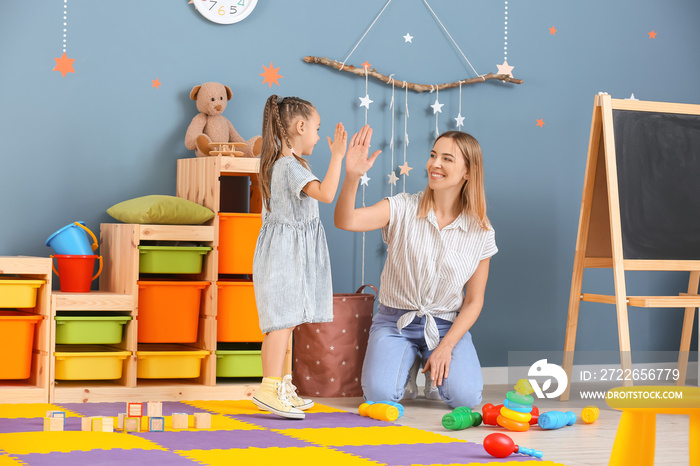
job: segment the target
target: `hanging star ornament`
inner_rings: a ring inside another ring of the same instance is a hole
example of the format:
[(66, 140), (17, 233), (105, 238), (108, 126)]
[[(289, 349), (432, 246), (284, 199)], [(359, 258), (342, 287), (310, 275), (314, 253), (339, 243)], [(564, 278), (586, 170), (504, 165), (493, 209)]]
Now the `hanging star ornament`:
[(409, 176), (409, 171), (413, 169), (413, 168), (408, 166), (407, 162), (404, 162), (404, 164), (400, 166), (399, 165), (400, 171), (400, 175), (404, 175)]
[(154, 79), (156, 80), (152, 80), (152, 87), (156, 87), (154, 88), (159, 89), (159, 87), (162, 83), (160, 82), (158, 78)]
[(503, 64), (499, 65), (497, 65), (498, 71), (497, 75), (498, 74), (502, 74), (507, 75), (511, 77), (513, 77), (512, 71), (514, 67), (514, 66), (509, 66), (507, 60), (504, 60)]
[(539, 119), (535, 120), (537, 121), (536, 125), (540, 127), (542, 127), (546, 124), (545, 123), (543, 119)]
[(365, 108), (369, 109), (369, 106), (373, 101), (370, 99), (368, 94), (366, 94), (365, 97), (361, 97), (359, 98), (361, 102), (359, 105), (362, 107), (367, 107)]
[(456, 118), (455, 117), (456, 122), (456, 126), (458, 129), (464, 126), (464, 119), (465, 119), (460, 112)]
[(361, 185), (366, 186), (368, 186), (368, 182), (372, 179), (368, 177), (365, 172), (365, 174), (362, 175), (360, 179), (361, 183)]
[(395, 174), (393, 170), (388, 176), (389, 178), (388, 183), (394, 185), (392, 186), (396, 186), (396, 183), (399, 179)]
[(61, 72), (62, 76), (65, 77), (68, 72), (76, 73), (73, 67), (73, 63), (75, 59), (68, 58), (65, 51), (60, 58), (54, 58), (56, 65), (53, 69), (53, 71), (57, 71)]
[(277, 72), (281, 67), (273, 68), (273, 62), (271, 62), (269, 67), (266, 67), (263, 65), (265, 72), (258, 74), (264, 77), (262, 84), (269, 83), (269, 87), (270, 89), (273, 83), (279, 86), (279, 81), (278, 83), (279, 78), (283, 78), (284, 77)]
[(442, 111), (442, 107), (444, 106), (444, 104), (440, 104), (437, 98), (436, 98), (435, 102), (430, 106), (433, 108), (433, 112), (434, 114), (443, 112)]
[(404, 38), (406, 43), (412, 43), (413, 36), (410, 35), (410, 33), (408, 33), (402, 37)]

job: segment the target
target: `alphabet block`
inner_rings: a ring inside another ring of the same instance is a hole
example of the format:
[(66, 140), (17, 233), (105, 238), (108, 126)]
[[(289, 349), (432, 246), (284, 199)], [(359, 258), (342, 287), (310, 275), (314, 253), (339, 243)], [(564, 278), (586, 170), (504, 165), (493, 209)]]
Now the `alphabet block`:
[(188, 422), (189, 416), (185, 413), (172, 413), (172, 425), (173, 429), (188, 429)]
[(211, 414), (202, 412), (200, 413), (194, 413), (194, 429), (211, 429)]

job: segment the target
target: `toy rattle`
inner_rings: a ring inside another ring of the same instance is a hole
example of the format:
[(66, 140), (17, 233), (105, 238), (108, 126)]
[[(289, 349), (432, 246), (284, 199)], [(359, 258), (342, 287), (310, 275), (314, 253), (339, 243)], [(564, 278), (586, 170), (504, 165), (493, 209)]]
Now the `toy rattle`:
[(474, 426), (479, 426), (482, 422), (482, 417), (480, 413), (476, 412), (472, 412), (470, 408), (466, 407), (457, 407), (452, 412), (443, 416), (442, 420), (442, 424), (446, 429), (455, 430), (462, 430)]
[(538, 458), (542, 458), (543, 454), (541, 451), (517, 446), (510, 437), (501, 433), (493, 433), (486, 436), (483, 442), (484, 449), (492, 456), (499, 458), (504, 458), (514, 453), (520, 453)]

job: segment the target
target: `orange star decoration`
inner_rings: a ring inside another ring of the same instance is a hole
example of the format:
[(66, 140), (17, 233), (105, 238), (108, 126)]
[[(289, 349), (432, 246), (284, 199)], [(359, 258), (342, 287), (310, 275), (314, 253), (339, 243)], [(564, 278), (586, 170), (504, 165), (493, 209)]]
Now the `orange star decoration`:
[(555, 35), (557, 31), (554, 26), (550, 28), (549, 27), (550, 35)]
[(537, 119), (537, 126), (542, 127), (545, 125), (545, 121), (544, 123), (543, 119)]
[(273, 68), (273, 63), (271, 62), (269, 67), (266, 67), (263, 65), (265, 72), (258, 75), (265, 77), (262, 84), (269, 83), (270, 89), (273, 83), (279, 86), (278, 79), (284, 77), (278, 73), (279, 68)]
[(61, 72), (62, 76), (65, 77), (68, 72), (76, 73), (73, 67), (73, 63), (75, 59), (68, 58), (65, 52), (60, 58), (54, 58), (56, 65), (53, 69), (53, 71), (57, 71)]
[(162, 83), (160, 82), (158, 78), (154, 80), (152, 80), (152, 87), (156, 87), (154, 88), (159, 89), (159, 87)]
[(366, 62), (362, 63), (363, 69), (369, 70), (369, 69), (371, 65), (368, 61), (364, 61)]
[(649, 34), (649, 38), (651, 39), (655, 39), (657, 33), (655, 33), (652, 29), (652, 31), (647, 34)]

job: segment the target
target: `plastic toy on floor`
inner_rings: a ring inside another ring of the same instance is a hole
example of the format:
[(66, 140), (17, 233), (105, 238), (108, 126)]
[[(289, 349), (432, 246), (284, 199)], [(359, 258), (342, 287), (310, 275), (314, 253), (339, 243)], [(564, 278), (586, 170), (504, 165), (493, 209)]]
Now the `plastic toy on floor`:
[(442, 421), (443, 427), (450, 430), (462, 430), (473, 426), (475, 427), (481, 425), (482, 421), (482, 415), (477, 412), (473, 412), (469, 407), (457, 407), (452, 412), (443, 416)]
[(494, 433), (488, 435), (483, 442), (484, 449), (492, 456), (499, 458), (504, 458), (514, 453), (520, 453), (538, 458), (542, 458), (543, 454), (541, 451), (527, 448), (516, 445), (510, 437), (501, 433)]
[(403, 415), (404, 409), (401, 404), (389, 401), (376, 402), (366, 401), (360, 405), (358, 410), (360, 415), (372, 418), (373, 419), (391, 422), (396, 420)]
[(581, 413), (581, 419), (585, 422), (583, 423), (589, 424), (593, 423), (598, 419), (599, 415), (599, 407), (592, 405), (584, 407)]
[(529, 382), (525, 379), (520, 379), (514, 387), (516, 390), (507, 392), (503, 405), (496, 419), (497, 424), (509, 430), (523, 432), (529, 429), (532, 417), (531, 413), (533, 409), (534, 398), (530, 394), (534, 392)]
[(577, 419), (576, 414), (570, 411), (565, 412), (559, 411), (549, 411), (539, 415), (538, 424), (542, 429), (552, 430), (575, 424)]

